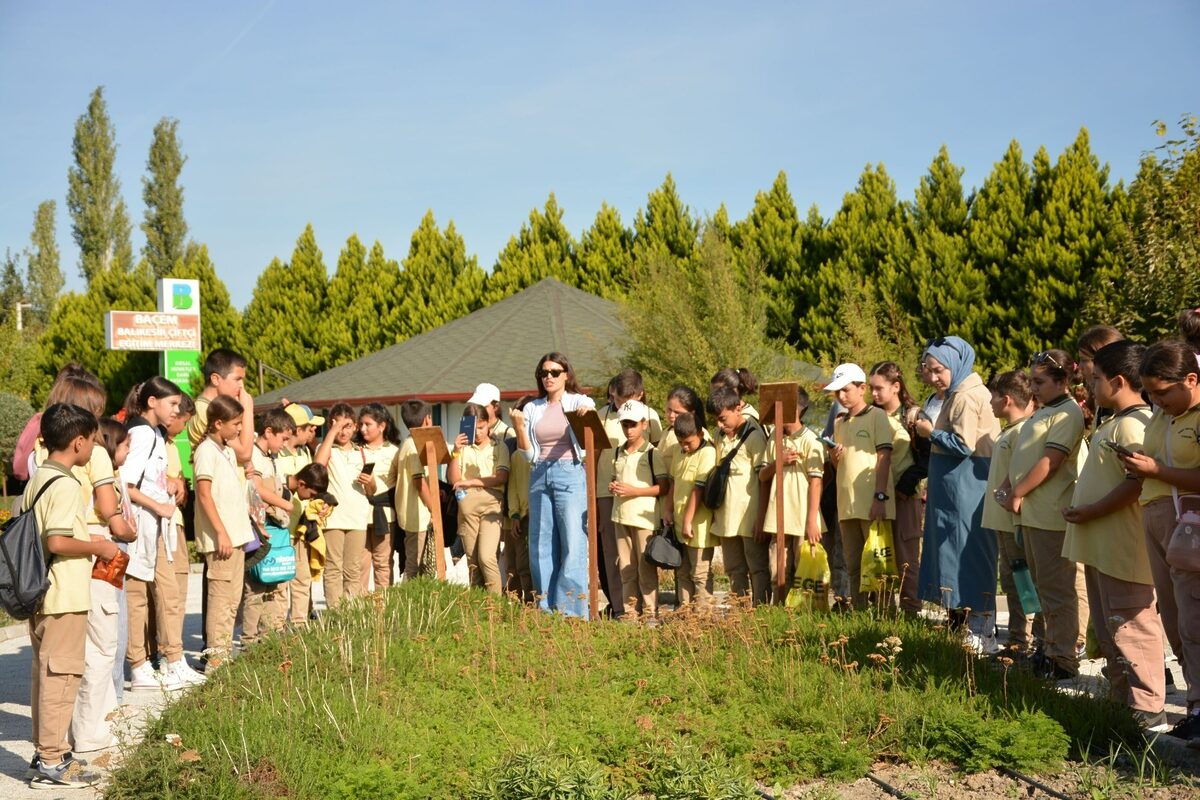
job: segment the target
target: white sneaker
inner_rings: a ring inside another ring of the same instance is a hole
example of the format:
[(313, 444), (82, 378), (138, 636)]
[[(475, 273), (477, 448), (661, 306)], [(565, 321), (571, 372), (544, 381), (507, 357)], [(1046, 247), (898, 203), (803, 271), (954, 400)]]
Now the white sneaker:
[(974, 633), (969, 633), (967, 637), (967, 643), (976, 654), (983, 655), (993, 655), (1000, 652), (1001, 648), (994, 634), (981, 635)]
[(131, 690), (154, 689), (169, 691), (181, 689), (184, 685), (178, 677), (170, 670), (155, 671), (148, 661), (131, 671)]
[(186, 659), (180, 659), (179, 661), (171, 662), (168, 666), (174, 676), (178, 679), (186, 686), (192, 686), (204, 683), (206, 679), (204, 675), (195, 671), (187, 664)]

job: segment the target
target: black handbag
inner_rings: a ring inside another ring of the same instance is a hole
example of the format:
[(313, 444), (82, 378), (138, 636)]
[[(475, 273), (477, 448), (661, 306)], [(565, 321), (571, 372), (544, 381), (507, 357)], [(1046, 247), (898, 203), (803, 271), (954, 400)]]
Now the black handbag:
[(748, 421), (744, 426), (737, 442), (732, 450), (724, 456), (710, 474), (705, 483), (702, 498), (705, 506), (710, 509), (716, 510), (723, 504), (733, 460), (753, 429)]
[(649, 563), (661, 569), (678, 569), (682, 563), (682, 552), (681, 547), (676, 538), (673, 525), (666, 525), (658, 530), (648, 539), (643, 558)]

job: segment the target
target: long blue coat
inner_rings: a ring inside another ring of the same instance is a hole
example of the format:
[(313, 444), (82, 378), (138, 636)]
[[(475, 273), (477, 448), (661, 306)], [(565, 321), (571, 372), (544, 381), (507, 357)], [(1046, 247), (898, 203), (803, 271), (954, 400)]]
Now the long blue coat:
[(994, 614), (997, 577), (997, 542), (994, 533), (983, 528), (981, 522), (992, 450), (1000, 430), (990, 406), (990, 394), (977, 374), (972, 373), (947, 397), (932, 434), (924, 533), (919, 582), (919, 597), (953, 609), (969, 608), (974, 612)]

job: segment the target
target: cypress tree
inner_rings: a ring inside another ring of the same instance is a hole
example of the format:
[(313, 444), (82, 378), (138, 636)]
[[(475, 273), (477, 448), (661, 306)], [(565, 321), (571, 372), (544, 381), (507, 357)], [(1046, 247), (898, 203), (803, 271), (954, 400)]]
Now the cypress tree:
[(3, 269), (0, 273), (0, 326), (12, 320), (15, 326), (16, 305), (26, 299), (25, 287), (17, 267), (17, 260), (11, 252), (6, 250)]
[(1000, 161), (996, 163), (973, 199), (967, 231), (970, 261), (986, 278), (986, 313), (981, 334), (973, 343), (977, 350), (980, 362), (995, 369), (1014, 368), (1022, 364), (1025, 348), (1019, 349), (1012, 336), (996, 334), (1011, 331), (1019, 326), (1024, 287), (1017, 259), (1028, 232), (1029, 208), (1031, 197), (1031, 173), (1018, 141), (1012, 140)]
[(915, 328), (927, 335), (958, 335), (973, 343), (979, 341), (985, 334), (987, 275), (969, 262), (966, 232), (968, 209), (961, 182), (963, 169), (951, 163), (947, 149), (943, 144), (926, 174), (920, 180), (908, 220), (914, 246), (912, 259), (901, 272), (895, 293), (899, 306), (912, 312), (915, 319)]
[(547, 277), (554, 277), (570, 285), (576, 285), (575, 244), (573, 238), (562, 222), (563, 213), (557, 203), (555, 195), (551, 192), (543, 211), (536, 208), (532, 210), (527, 223), (523, 224), (517, 236), (511, 238), (499, 256), (491, 274), (485, 283), (483, 293), (485, 306), (523, 290)]
[(47, 324), (64, 282), (64, 278), (60, 266), (55, 230), (55, 219), (56, 203), (51, 199), (39, 204), (35, 214), (30, 248), (27, 252), (26, 284), (27, 298), (33, 307), (30, 311), (31, 316), (41, 325)]
[(689, 211), (680, 198), (672, 175), (668, 172), (662, 185), (649, 194), (645, 209), (639, 210), (634, 221), (634, 245), (635, 263), (643, 263), (652, 256), (665, 256), (681, 264), (689, 263), (695, 251), (699, 233), (699, 225), (692, 217)]
[(190, 242), (187, 246), (184, 254), (170, 273), (170, 277), (198, 280), (200, 287), (200, 303), (202, 346), (205, 351), (220, 347), (232, 349), (240, 353), (246, 353), (246, 344), (243, 332), (240, 312), (232, 303), (227, 287), (217, 274), (206, 245)]
[(352, 235), (347, 241), (339, 256), (337, 267), (328, 287), (328, 306), (322, 321), (321, 335), (322, 359), (326, 368), (343, 364), (398, 341), (396, 322), (404, 296), (397, 288), (399, 284), (399, 267), (394, 260), (388, 260), (380, 243), (375, 242), (369, 256), (364, 245), (356, 235)]
[(1024, 303), (1014, 345), (1025, 355), (1050, 346), (1072, 346), (1073, 338), (1087, 323), (1082, 318), (1084, 293), (1096, 275), (1114, 262), (1112, 221), (1109, 209), (1106, 166), (1102, 168), (1091, 151), (1086, 129), (1082, 129), (1076, 139), (1061, 155), (1053, 167), (1048, 167), (1049, 160), (1042, 149), (1034, 161), (1033, 200), (1029, 234), (1017, 260), (1025, 286)]
[(120, 195), (120, 183), (114, 172), (116, 152), (115, 133), (108, 115), (101, 86), (92, 93), (87, 111), (77, 119), (72, 147), (74, 166), (69, 169), (67, 202), (73, 223), (73, 237), (80, 250), (80, 273), (89, 282), (101, 271), (113, 266), (122, 271), (129, 270), (133, 265), (130, 237), (131, 226), (125, 205)]
[(297, 379), (306, 377), (322, 370), (321, 323), (327, 309), (327, 272), (310, 223), (298, 239), (290, 261), (285, 265), (275, 258), (260, 275), (252, 297), (243, 317), (249, 352), (271, 367)]
[(141, 227), (146, 239), (143, 253), (156, 277), (167, 276), (183, 256), (188, 229), (183, 212), (183, 187), (177, 183), (186, 158), (181, 153), (177, 136), (178, 120), (163, 118), (155, 126), (147, 163), (148, 177), (143, 177), (143, 198), (146, 206), (144, 220)]
[[(842, 206), (822, 232), (822, 249), (829, 253), (814, 273), (808, 294), (817, 301), (803, 309), (799, 324), (800, 348), (812, 358), (817, 360), (833, 358), (841, 334), (838, 314), (851, 282), (867, 283), (883, 306), (894, 306), (898, 271), (897, 264), (906, 261), (909, 244), (904, 212), (897, 200), (894, 183), (881, 164), (866, 167), (854, 192), (845, 195)], [(907, 318), (894, 319), (895, 324), (907, 324)]]
[(626, 296), (632, 279), (633, 263), (633, 233), (623, 225), (618, 210), (603, 202), (591, 227), (583, 233), (578, 250), (578, 287), (593, 294), (611, 299), (619, 299)]
[(783, 338), (794, 345), (801, 338), (798, 326), (801, 299), (802, 243), (801, 224), (795, 204), (788, 188), (786, 174), (780, 170), (769, 192), (758, 192), (748, 217), (733, 229), (733, 242), (747, 263), (757, 263), (763, 272), (764, 298), (767, 309), (767, 333), (773, 338)]
[(444, 232), (439, 230), (432, 210), (428, 210), (411, 238), (409, 252), (402, 264), (401, 281), (403, 288), (404, 306), (399, 328), (400, 338), (415, 336), (463, 316), (480, 307), (486, 277), (475, 256), (467, 256), (465, 242), (451, 220)]

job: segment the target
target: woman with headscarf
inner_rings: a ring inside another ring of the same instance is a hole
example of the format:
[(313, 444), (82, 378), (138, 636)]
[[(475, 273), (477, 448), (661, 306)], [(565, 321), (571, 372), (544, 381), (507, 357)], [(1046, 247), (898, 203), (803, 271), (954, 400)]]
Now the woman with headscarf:
[(995, 598), (997, 567), (997, 544), (994, 534), (982, 528), (981, 521), (993, 444), (999, 434), (999, 426), (991, 408), (989, 391), (973, 368), (976, 356), (972, 346), (957, 336), (932, 339), (921, 356), (932, 385), (947, 396), (935, 423), (923, 418), (915, 422), (916, 433), (931, 440), (927, 502), (919, 584), (921, 598), (947, 607), (953, 627), (969, 624), (969, 642), (978, 652), (995, 652)]

